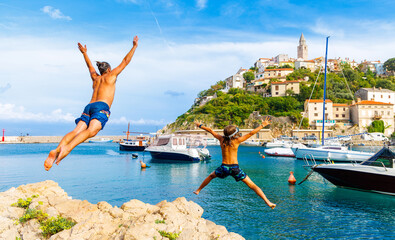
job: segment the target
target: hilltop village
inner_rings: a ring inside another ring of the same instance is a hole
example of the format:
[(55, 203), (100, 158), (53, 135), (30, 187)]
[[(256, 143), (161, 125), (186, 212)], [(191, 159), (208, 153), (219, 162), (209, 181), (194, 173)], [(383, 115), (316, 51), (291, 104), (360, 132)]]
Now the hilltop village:
[[(194, 120), (199, 120), (219, 131), (228, 124), (236, 124), (247, 131), (257, 125), (262, 117), (268, 115), (273, 116), (273, 123), (266, 133), (261, 133), (260, 139), (269, 139), (284, 134), (301, 137), (312, 135), (320, 136), (323, 123), (323, 90), (325, 58), (321, 57), (308, 59), (308, 47), (305, 37), (301, 34), (297, 48), (297, 59), (292, 58), (285, 54), (281, 54), (271, 58), (260, 58), (248, 69), (241, 68), (233, 75), (212, 85), (210, 89), (200, 92), (191, 109), (181, 116), (173, 123), (165, 127), (162, 132), (191, 133), (201, 133), (192, 124)], [(366, 132), (382, 132), (389, 137), (394, 131), (395, 84), (394, 71), (386, 71), (386, 64), (378, 60), (357, 62), (354, 60), (337, 58), (327, 60), (327, 96), (325, 104), (325, 137), (332, 137), (338, 135), (356, 134)]]

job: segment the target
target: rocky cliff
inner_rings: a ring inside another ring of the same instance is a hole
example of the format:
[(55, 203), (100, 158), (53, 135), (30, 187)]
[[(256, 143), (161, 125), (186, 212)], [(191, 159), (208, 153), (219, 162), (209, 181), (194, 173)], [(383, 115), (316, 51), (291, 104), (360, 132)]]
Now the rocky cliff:
[[(199, 205), (182, 197), (172, 202), (163, 201), (155, 205), (147, 204), (138, 200), (132, 200), (125, 203), (119, 208), (103, 201), (96, 204), (92, 204), (85, 200), (76, 200), (71, 198), (56, 182), (48, 180), (43, 182), (19, 186), (0, 193), (0, 239), (49, 239), (53, 240), (76, 239), (120, 239), (173, 239), (182, 240), (201, 239), (236, 240), (244, 238), (235, 233), (228, 232), (224, 226), (217, 225), (211, 221), (201, 218), (203, 210)], [(43, 230), (54, 229), (66, 222), (71, 222), (75, 225), (50, 236), (43, 234)], [(48, 226), (48, 219), (62, 219)], [(22, 219), (32, 218), (26, 221)], [(35, 215), (31, 212), (40, 213)], [(45, 217), (40, 219), (40, 215)]]

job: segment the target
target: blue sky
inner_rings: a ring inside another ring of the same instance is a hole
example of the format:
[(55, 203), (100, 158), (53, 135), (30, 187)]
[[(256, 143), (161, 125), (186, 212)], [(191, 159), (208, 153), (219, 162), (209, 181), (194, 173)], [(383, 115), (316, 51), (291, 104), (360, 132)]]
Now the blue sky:
[(110, 134), (122, 134), (121, 130), (125, 128), (130, 121), (134, 130), (153, 131), (176, 119), (180, 115), (190, 108), (198, 92), (233, 74), (241, 67), (248, 68), (260, 57), (272, 57), (284, 53), (296, 58), (296, 49), (301, 32), (305, 35), (309, 49), (309, 58), (323, 56), (326, 36), (330, 34), (329, 57), (347, 57), (360, 61), (365, 59), (383, 61), (395, 56), (395, 18), (393, 12), (395, 5), (394, 1), (270, 1), (217, 1), (209, 0), (171, 1), (129, 0), (80, 1), (34, 1), (4, 0), (0, 3), (0, 64), (1, 68), (0, 87), (0, 128), (5, 128), (12, 135), (29, 132), (35, 135), (62, 135), (74, 126), (73, 121), (81, 112), (91, 97), (91, 82), (82, 56), (77, 47), (78, 42), (87, 45), (88, 54), (92, 61), (99, 60), (107, 61), (115, 68), (132, 46), (132, 37), (137, 34), (140, 39), (139, 46), (131, 63), (119, 77), (110, 120), (103, 133)]

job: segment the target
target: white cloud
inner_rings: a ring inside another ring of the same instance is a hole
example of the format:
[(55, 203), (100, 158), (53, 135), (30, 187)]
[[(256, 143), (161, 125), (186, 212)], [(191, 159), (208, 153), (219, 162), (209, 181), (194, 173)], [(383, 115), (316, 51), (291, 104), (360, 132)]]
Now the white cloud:
[(207, 1), (209, 0), (196, 0), (196, 5), (199, 10), (201, 10), (207, 7)]
[(125, 117), (120, 117), (122, 118), (114, 119), (110, 119), (111, 124), (118, 124), (123, 125), (129, 123), (130, 123), (133, 125), (165, 125), (169, 123), (170, 122), (163, 120), (165, 119), (155, 120), (145, 119), (141, 118), (137, 120), (128, 119)]
[(49, 114), (37, 113), (30, 112), (26, 110), (24, 106), (17, 106), (13, 104), (9, 104), (5, 103), (5, 104), (0, 103), (0, 120), (20, 120), (24, 121), (45, 122), (67, 122), (74, 121), (75, 117), (68, 113), (63, 113), (62, 109), (57, 109), (53, 111)]
[(40, 10), (43, 12), (47, 14), (52, 18), (55, 19), (61, 19), (68, 20), (68, 21), (72, 20), (72, 18), (68, 16), (63, 15), (63, 13), (58, 9), (56, 9), (51, 6), (45, 6)]

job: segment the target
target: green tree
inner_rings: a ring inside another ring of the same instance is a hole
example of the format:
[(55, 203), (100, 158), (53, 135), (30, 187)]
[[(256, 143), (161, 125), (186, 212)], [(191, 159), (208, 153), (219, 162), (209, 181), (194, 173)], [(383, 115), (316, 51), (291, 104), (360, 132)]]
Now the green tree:
[(244, 73), (243, 72), (243, 77), (247, 83), (249, 83), (256, 78), (255, 77), (255, 76), (253, 72), (249, 71), (248, 71)]
[(391, 58), (389, 59), (384, 63), (384, 67), (387, 71), (394, 72), (395, 72), (395, 58)]
[(395, 86), (394, 85), (390, 80), (385, 79), (381, 79), (377, 81), (376, 87), (380, 87), (382, 88), (391, 90), (395, 90)]
[(383, 120), (376, 120), (372, 122), (370, 126), (368, 126), (368, 132), (379, 132), (384, 133), (384, 131), (385, 129)]

